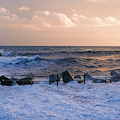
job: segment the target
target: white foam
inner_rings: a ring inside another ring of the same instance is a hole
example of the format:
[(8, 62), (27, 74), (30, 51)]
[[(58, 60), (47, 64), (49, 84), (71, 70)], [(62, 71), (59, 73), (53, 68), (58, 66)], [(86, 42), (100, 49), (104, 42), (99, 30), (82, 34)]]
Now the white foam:
[(0, 52), (2, 56), (8, 56), (12, 53), (10, 52), (5, 52), (4, 49), (0, 49)]
[(37, 55), (35, 56), (29, 57), (23, 56), (9, 57), (4, 57), (6, 56), (1, 57), (0, 62), (0, 64), (11, 64), (24, 63), (31, 62), (29, 61), (34, 61), (38, 58), (40, 57)]
[(86, 49), (85, 52), (92, 52), (92, 49)]
[(99, 119), (104, 120), (102, 119), (107, 120), (111, 119), (114, 120), (119, 118), (120, 116), (120, 106), (119, 108), (120, 100), (120, 90), (119, 92), (120, 86), (120, 82), (108, 84), (102, 84), (104, 83), (98, 84), (96, 83), (94, 84), (90, 81), (85, 84), (79, 84), (76, 82), (71, 82), (66, 85), (62, 85), (64, 84), (60, 82), (58, 87), (54, 84), (50, 85), (47, 83), (34, 84), (32, 85), (20, 86), (16, 85), (12, 86), (2, 86), (0, 85), (1, 96), (0, 97), (0, 119), (5, 119), (16, 120), (14, 119), (22, 120), (20, 119), (29, 120), (34, 120), (32, 119), (39, 120), (37, 119), (44, 120), (60, 120), (58, 119), (67, 120), (97, 120)]

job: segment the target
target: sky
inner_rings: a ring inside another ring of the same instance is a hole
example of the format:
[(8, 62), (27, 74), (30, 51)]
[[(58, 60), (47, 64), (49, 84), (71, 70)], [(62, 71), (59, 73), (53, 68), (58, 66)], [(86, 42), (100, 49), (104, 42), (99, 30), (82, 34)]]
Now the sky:
[(120, 46), (120, 0), (0, 0), (0, 46)]

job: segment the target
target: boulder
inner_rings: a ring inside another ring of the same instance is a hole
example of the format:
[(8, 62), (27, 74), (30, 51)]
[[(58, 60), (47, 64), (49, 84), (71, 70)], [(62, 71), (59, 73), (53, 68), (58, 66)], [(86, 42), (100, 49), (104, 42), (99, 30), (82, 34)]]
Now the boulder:
[(62, 71), (62, 76), (64, 84), (65, 83), (67, 83), (71, 81), (74, 81), (74, 79), (71, 75), (69, 71), (64, 71), (63, 73)]
[(28, 84), (32, 85), (34, 83), (33, 79), (34, 81), (34, 76), (33, 75), (29, 75), (28, 77), (21, 79), (17, 79), (16, 82), (18, 85), (24, 85)]
[(1, 84), (4, 85), (9, 86), (13, 85), (14, 81), (8, 78), (3, 75), (3, 76), (0, 77)]
[(119, 75), (119, 74), (116, 70), (112, 70), (110, 74), (112, 76)]
[(82, 80), (80, 75), (76, 75), (75, 74), (74, 79), (78, 81), (78, 83), (82, 83), (84, 80)]
[(87, 73), (85, 75), (85, 79), (88, 80), (92, 80), (92, 83), (104, 83), (111, 82), (109, 80), (100, 78), (96, 78), (92, 76)]
[(95, 78), (93, 77), (87, 73), (85, 73), (85, 80), (93, 80)]
[(80, 83), (84, 82), (84, 80), (78, 80), (78, 83)]
[(107, 83), (111, 81), (103, 79), (95, 78), (91, 81), (94, 83)]
[(53, 83), (57, 81), (57, 76), (55, 74), (51, 74), (49, 77), (49, 84)]
[(75, 75), (74, 78), (81, 79), (81, 76), (79, 75)]
[(115, 75), (110, 78), (110, 79), (112, 82), (116, 82), (120, 81), (120, 75), (118, 74), (119, 75)]

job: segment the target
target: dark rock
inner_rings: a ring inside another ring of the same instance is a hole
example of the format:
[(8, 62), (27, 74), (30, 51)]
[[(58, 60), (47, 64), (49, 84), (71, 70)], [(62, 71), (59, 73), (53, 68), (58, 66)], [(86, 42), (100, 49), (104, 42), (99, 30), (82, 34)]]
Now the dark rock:
[(71, 75), (69, 71), (64, 71), (63, 73), (62, 71), (62, 76), (64, 84), (65, 83), (67, 83), (71, 81), (74, 81), (74, 79)]
[(117, 75), (112, 76), (110, 80), (113, 82), (117, 82), (120, 81), (120, 75), (119, 74)]
[(115, 70), (112, 70), (110, 74), (112, 76), (120, 74)]
[(32, 85), (34, 83), (33, 79), (34, 81), (34, 76), (33, 75), (29, 75), (28, 77), (21, 79), (17, 79), (16, 82), (18, 85), (24, 85), (28, 84)]
[(82, 80), (80, 75), (75, 75), (74, 77), (76, 81), (77, 79), (78, 83), (81, 83), (85, 80)]
[(93, 77), (87, 73), (85, 73), (85, 80), (93, 80), (95, 78)]
[(80, 83), (84, 82), (84, 80), (78, 80), (78, 83)]
[(49, 84), (53, 83), (57, 81), (57, 76), (55, 74), (51, 74), (49, 77)]
[(74, 78), (82, 79), (81, 78), (81, 76), (79, 75), (75, 75)]
[(87, 73), (85, 75), (85, 79), (88, 80), (92, 80), (92, 83), (104, 83), (111, 82), (109, 80), (100, 78), (95, 78), (90, 75)]
[(1, 52), (0, 55), (1, 56), (2, 56)]
[(11, 86), (14, 82), (14, 81), (4, 76), (1, 76), (0, 79), (2, 85), (4, 85)]

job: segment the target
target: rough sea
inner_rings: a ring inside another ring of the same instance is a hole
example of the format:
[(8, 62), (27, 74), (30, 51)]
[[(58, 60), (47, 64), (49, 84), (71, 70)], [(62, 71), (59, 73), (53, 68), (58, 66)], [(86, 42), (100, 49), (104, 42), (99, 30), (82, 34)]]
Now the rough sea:
[(72, 75), (76, 75), (86, 73), (88, 73), (92, 75), (100, 75), (109, 74), (111, 70), (116, 70), (120, 72), (120, 47), (96, 47), (72, 46), (67, 47), (63, 46), (14, 46), (0, 46), (0, 52), (3, 56), (0, 56), (0, 75), (26, 75), (31, 73), (35, 75), (36, 76), (42, 75), (49, 76), (50, 74), (54, 74), (64, 72), (62, 71), (68, 70), (70, 71)]

